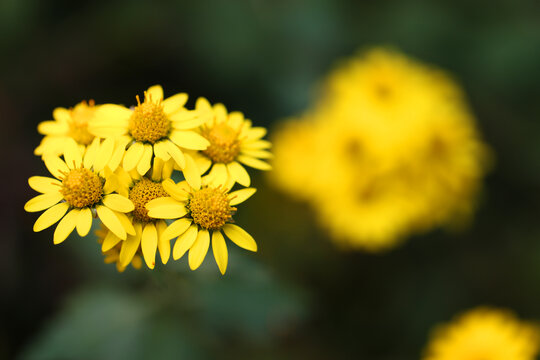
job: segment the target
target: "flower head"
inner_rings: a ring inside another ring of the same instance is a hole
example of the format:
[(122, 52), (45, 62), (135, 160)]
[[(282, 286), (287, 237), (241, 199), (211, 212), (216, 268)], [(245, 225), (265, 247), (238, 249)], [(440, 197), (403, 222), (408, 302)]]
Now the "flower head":
[(540, 349), (540, 329), (536, 326), (521, 321), (508, 311), (489, 308), (478, 308), (460, 315), (452, 323), (436, 328), (422, 358), (426, 360), (470, 360), (474, 359), (491, 360), (534, 360)]
[(165, 239), (171, 239), (177, 237), (173, 250), (173, 258), (176, 260), (180, 258), (189, 250), (189, 265), (192, 270), (197, 269), (203, 261), (210, 245), (210, 239), (216, 262), (222, 274), (226, 271), (228, 260), (228, 252), (223, 233), (240, 247), (250, 251), (257, 251), (257, 246), (253, 238), (243, 229), (232, 223), (232, 217), (236, 210), (235, 206), (248, 199), (256, 191), (253, 187), (230, 192), (222, 185), (205, 185), (199, 189), (194, 189), (186, 181), (176, 184), (169, 179), (163, 182), (164, 189), (170, 196), (152, 200), (146, 206), (149, 211), (148, 215), (155, 218), (170, 219), (174, 220), (161, 235)]
[(150, 170), (153, 156), (165, 161), (172, 159), (183, 172), (186, 179), (195, 188), (200, 187), (200, 172), (192, 157), (184, 152), (187, 150), (204, 150), (209, 146), (209, 141), (193, 130), (205, 121), (194, 111), (188, 111), (184, 106), (188, 97), (185, 93), (176, 94), (164, 100), (162, 87), (158, 85), (151, 87), (146, 91), (142, 103), (137, 96), (137, 104), (133, 110), (120, 105), (108, 104), (102, 105), (96, 114), (96, 118), (89, 129), (92, 134), (101, 137), (121, 137), (129, 139), (124, 147), (123, 161), (122, 166), (128, 172), (135, 169), (140, 175), (144, 175)]
[(68, 142), (64, 153), (65, 161), (56, 156), (48, 156), (44, 158), (45, 164), (55, 178), (35, 176), (29, 179), (29, 186), (42, 194), (28, 201), (25, 205), (25, 210), (29, 212), (36, 212), (46, 210), (36, 221), (34, 225), (34, 231), (41, 231), (60, 221), (54, 233), (54, 243), (58, 244), (64, 241), (75, 228), (80, 236), (86, 236), (91, 228), (93, 215), (97, 216), (108, 229), (120, 239), (126, 239), (127, 235), (133, 232), (133, 227), (125, 221), (125, 213), (133, 210), (133, 203), (125, 197), (114, 192), (114, 188), (109, 179), (110, 171), (97, 172), (94, 168), (94, 164), (89, 157), (88, 151), (84, 158), (78, 146), (73, 142)]
[(209, 146), (205, 149), (193, 154), (202, 174), (210, 169), (209, 177), (213, 182), (224, 184), (230, 189), (236, 182), (244, 186), (250, 186), (252, 180), (243, 166), (247, 166), (262, 170), (270, 170), (270, 165), (264, 160), (273, 157), (267, 149), (271, 146), (269, 142), (262, 139), (266, 133), (266, 129), (262, 127), (252, 127), (251, 121), (244, 118), (243, 114), (237, 111), (229, 113), (223, 104), (216, 104), (212, 106), (205, 98), (199, 98), (196, 103), (196, 109), (205, 121), (200, 128), (200, 134), (209, 141)]

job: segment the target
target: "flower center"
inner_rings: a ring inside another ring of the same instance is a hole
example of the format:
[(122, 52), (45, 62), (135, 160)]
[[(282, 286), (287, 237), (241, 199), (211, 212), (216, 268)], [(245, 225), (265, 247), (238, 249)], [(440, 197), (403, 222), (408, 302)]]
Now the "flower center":
[(145, 101), (141, 104), (137, 95), (138, 106), (134, 110), (129, 120), (129, 131), (131, 135), (136, 141), (154, 143), (164, 138), (169, 134), (171, 127), (171, 122), (166, 115), (160, 102), (154, 103), (147, 93), (145, 93)]
[(76, 105), (71, 112), (71, 120), (68, 125), (69, 125), (68, 135), (72, 138), (78, 143), (82, 145), (89, 145), (93, 141), (94, 137), (88, 130), (88, 124), (94, 115), (96, 109), (94, 101), (91, 100), (87, 103), (84, 101)]
[(240, 144), (238, 140), (238, 132), (233, 129), (225, 123), (220, 123), (208, 129), (204, 129), (202, 134), (210, 143), (207, 149), (202, 152), (215, 163), (229, 163), (233, 161), (240, 152)]
[(205, 229), (215, 230), (219, 229), (232, 219), (232, 214), (236, 211), (236, 207), (231, 207), (226, 192), (219, 188), (205, 187), (192, 193), (187, 205), (188, 210), (190, 211), (193, 222)]
[(143, 177), (140, 181), (136, 182), (134, 186), (130, 189), (128, 197), (133, 202), (135, 209), (131, 212), (135, 219), (141, 222), (150, 222), (156, 220), (148, 216), (148, 211), (145, 206), (150, 201), (156, 198), (170, 196), (165, 191), (161, 183), (154, 182)]
[(68, 174), (66, 174), (62, 182), (61, 193), (68, 204), (77, 208), (81, 208), (91, 206), (95, 204), (101, 200), (103, 195), (103, 185), (104, 181), (96, 174), (90, 170), (84, 168), (72, 169)]

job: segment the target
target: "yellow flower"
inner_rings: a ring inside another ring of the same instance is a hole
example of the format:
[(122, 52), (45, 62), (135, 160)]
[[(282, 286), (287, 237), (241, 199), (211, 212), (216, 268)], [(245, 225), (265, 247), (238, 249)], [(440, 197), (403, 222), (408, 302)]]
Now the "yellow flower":
[(68, 140), (75, 140), (78, 145), (83, 149), (91, 144), (95, 138), (88, 130), (89, 125), (93, 120), (97, 107), (92, 99), (88, 102), (84, 101), (78, 104), (73, 109), (68, 109), (60, 107), (53, 111), (53, 120), (41, 122), (38, 126), (38, 132), (45, 135), (40, 144), (35, 150), (35, 155), (54, 155), (58, 156), (62, 155)]
[(134, 208), (126, 217), (134, 229), (134, 233), (123, 240), (110, 231), (104, 236), (102, 244), (102, 251), (105, 255), (110, 254), (112, 259), (117, 259), (117, 265), (120, 269), (124, 269), (141, 253), (148, 268), (154, 269), (156, 254), (158, 250), (163, 264), (167, 263), (171, 253), (170, 238), (164, 239), (162, 235), (167, 226), (164, 220), (154, 218), (148, 215), (146, 204), (155, 198), (168, 196), (163, 187), (162, 178), (169, 178), (173, 170), (173, 159), (164, 162), (156, 157), (152, 169), (152, 178), (142, 177), (134, 170), (129, 173), (122, 169), (117, 170), (112, 178), (117, 188), (119, 193), (129, 198), (134, 203)]
[(230, 189), (236, 182), (246, 187), (251, 185), (250, 176), (241, 164), (261, 170), (270, 170), (270, 165), (262, 159), (269, 159), (272, 155), (267, 149), (272, 145), (267, 141), (262, 139), (266, 133), (266, 129), (262, 127), (252, 127), (251, 121), (244, 118), (242, 113), (237, 111), (229, 113), (223, 104), (217, 104), (213, 106), (204, 98), (199, 98), (196, 103), (196, 110), (205, 121), (200, 128), (200, 133), (210, 144), (207, 148), (194, 154), (193, 155), (202, 173), (210, 169), (209, 177), (217, 183), (223, 184)]
[(140, 175), (144, 175), (150, 168), (153, 155), (165, 162), (172, 158), (183, 172), (185, 178), (195, 188), (200, 187), (200, 172), (192, 157), (184, 153), (185, 149), (194, 150), (204, 150), (210, 145), (209, 141), (193, 130), (197, 128), (205, 120), (197, 116), (197, 111), (188, 111), (184, 107), (188, 97), (186, 93), (180, 93), (163, 100), (163, 91), (160, 85), (149, 87), (145, 94), (142, 104), (137, 96), (138, 104), (133, 110), (120, 105), (110, 104), (102, 105), (96, 113), (95, 119), (89, 127), (89, 131), (96, 136), (104, 138), (113, 137), (127, 139), (125, 152), (122, 165), (126, 171), (136, 170)]
[(232, 223), (232, 216), (236, 210), (234, 206), (243, 202), (255, 193), (255, 188), (246, 188), (229, 193), (223, 186), (206, 185), (199, 189), (194, 189), (184, 181), (176, 184), (170, 179), (163, 181), (163, 187), (170, 196), (155, 199), (147, 203), (148, 215), (154, 218), (171, 219), (176, 220), (170, 224), (162, 234), (162, 238), (169, 240), (178, 236), (173, 249), (173, 258), (176, 260), (180, 258), (189, 250), (189, 265), (192, 270), (197, 269), (202, 263), (208, 250), (211, 238), (214, 257), (221, 273), (225, 274), (228, 261), (228, 252), (223, 233), (239, 246), (250, 251), (257, 251), (257, 245), (253, 237), (240, 227)]
[(474, 359), (491, 360), (531, 360), (535, 359), (540, 347), (540, 331), (538, 327), (521, 321), (508, 311), (488, 308), (477, 308), (459, 316), (452, 323), (436, 328), (431, 340), (426, 349), (422, 360), (470, 360)]
[[(122, 195), (113, 193), (114, 188), (108, 180), (107, 171), (99, 172), (95, 171), (94, 166), (95, 162), (100, 162), (100, 158), (87, 152), (84, 157), (80, 150), (74, 142), (67, 142), (68, 146), (64, 152), (65, 161), (56, 156), (48, 156), (44, 158), (45, 165), (55, 178), (36, 176), (29, 178), (29, 186), (42, 194), (28, 201), (25, 205), (25, 210), (29, 212), (36, 212), (46, 210), (36, 221), (34, 225), (34, 232), (41, 231), (60, 221), (54, 233), (54, 243), (58, 244), (64, 241), (75, 228), (80, 236), (87, 236), (92, 224), (93, 214), (97, 215), (105, 226), (119, 238), (126, 239), (127, 235), (135, 232), (127, 220), (125, 213), (133, 210), (134, 206), (132, 202)], [(96, 153), (101, 153), (99, 146)]]
[[(117, 245), (107, 251), (103, 252), (104, 258), (104, 262), (107, 264), (115, 263), (118, 271), (121, 272), (125, 271), (126, 266), (121, 266), (120, 262), (120, 258), (121, 244), (123, 243), (118, 243)], [(110, 231), (102, 226), (94, 232), (98, 239), (98, 244), (103, 244), (104, 240), (110, 232)], [(131, 265), (137, 270), (141, 269), (142, 265), (142, 255), (139, 251), (133, 258), (131, 261)]]

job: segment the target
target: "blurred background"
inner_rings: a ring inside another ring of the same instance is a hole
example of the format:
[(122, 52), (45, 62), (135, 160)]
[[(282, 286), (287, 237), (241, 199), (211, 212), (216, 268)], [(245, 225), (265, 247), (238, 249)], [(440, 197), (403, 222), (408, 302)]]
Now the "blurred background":
[[(373, 2), (350, 0), (305, 0), (95, 1), (87, 4), (70, 1), (0, 0), (0, 150), (3, 157), (0, 256), (0, 358), (40, 359), (255, 358), (418, 359), (433, 326), (468, 308), (485, 304), (513, 309), (523, 318), (540, 321), (540, 4), (533, 0), (479, 2), (422, 0)], [(252, 173), (258, 192), (235, 218), (259, 243), (259, 253), (231, 250), (229, 270), (223, 278), (209, 255), (199, 271), (190, 272), (184, 259), (151, 272), (130, 269), (122, 274), (104, 263), (95, 239), (73, 237), (58, 247), (52, 244), (52, 229), (33, 234), (32, 227), (37, 215), (25, 213), (22, 205), (35, 194), (26, 184), (29, 176), (48, 174), (43, 164), (33, 153), (41, 138), (35, 128), (40, 121), (51, 119), (55, 106), (70, 107), (84, 99), (130, 105), (149, 85), (163, 84), (166, 96), (183, 91), (190, 93), (190, 107), (198, 95), (225, 104), (229, 110), (241, 110), (257, 125), (271, 128), (283, 118), (301, 113), (308, 105), (319, 82), (338, 60), (371, 45), (392, 45), (408, 55), (450, 71), (464, 88), (485, 140), (496, 152), (496, 166), (486, 179), (479, 209), (469, 229), (458, 233), (435, 231), (411, 238), (398, 248), (379, 255), (342, 251), (331, 243), (306, 204), (292, 201), (271, 186), (263, 175)]]

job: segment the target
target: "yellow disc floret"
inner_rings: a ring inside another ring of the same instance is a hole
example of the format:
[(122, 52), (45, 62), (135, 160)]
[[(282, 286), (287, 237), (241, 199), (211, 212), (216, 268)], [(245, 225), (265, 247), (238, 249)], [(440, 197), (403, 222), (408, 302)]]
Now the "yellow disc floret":
[(138, 105), (134, 110), (129, 120), (129, 131), (131, 135), (136, 141), (152, 143), (153, 144), (167, 136), (171, 129), (171, 122), (166, 115), (160, 102), (154, 103), (146, 93), (145, 101), (141, 104), (137, 96)]
[(232, 219), (232, 215), (237, 209), (231, 206), (226, 191), (220, 188), (203, 187), (203, 188), (192, 193), (187, 205), (194, 223), (205, 229), (214, 230), (219, 229)]
[(72, 138), (78, 143), (82, 145), (89, 145), (93, 141), (94, 137), (88, 130), (88, 124), (94, 115), (96, 109), (94, 101), (91, 100), (87, 103), (84, 101), (75, 106), (71, 113), (71, 121), (69, 121), (69, 130), (68, 135)]
[(77, 208), (82, 208), (94, 205), (102, 199), (103, 193), (103, 180), (96, 174), (90, 170), (83, 168), (78, 168), (72, 170), (66, 174), (62, 182), (61, 193), (68, 204)]
[(145, 206), (150, 201), (156, 198), (170, 196), (165, 191), (161, 183), (155, 182), (145, 178), (143, 178), (139, 181), (129, 190), (129, 198), (133, 203), (135, 208), (132, 213), (135, 219), (141, 222), (149, 222), (157, 220), (148, 216), (148, 211)]
[(210, 143), (207, 149), (202, 152), (215, 163), (229, 163), (233, 161), (240, 152), (240, 143), (238, 140), (238, 132), (223, 122), (210, 128), (204, 129), (202, 134)]

